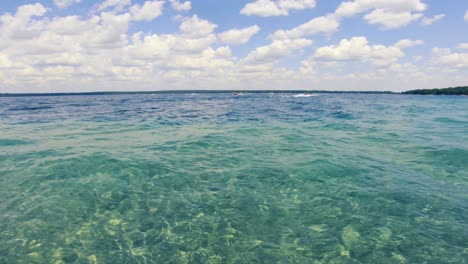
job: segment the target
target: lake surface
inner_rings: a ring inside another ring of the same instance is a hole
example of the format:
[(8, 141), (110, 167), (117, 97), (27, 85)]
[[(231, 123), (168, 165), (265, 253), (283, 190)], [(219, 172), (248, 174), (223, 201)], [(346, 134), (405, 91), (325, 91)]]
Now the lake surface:
[(356, 94), (321, 94), (309, 97), (295, 97), (291, 94), (244, 94), (236, 97), (229, 93), (133, 94), (120, 95), (0, 98), (0, 263), (466, 263), (468, 257), (468, 97)]

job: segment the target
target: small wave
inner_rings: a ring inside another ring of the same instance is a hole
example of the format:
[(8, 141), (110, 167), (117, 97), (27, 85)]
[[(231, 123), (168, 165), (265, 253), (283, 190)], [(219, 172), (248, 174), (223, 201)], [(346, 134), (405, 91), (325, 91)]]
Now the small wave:
[(356, 119), (354, 118), (356, 117), (351, 114), (341, 111), (336, 111), (331, 114), (336, 118), (341, 119)]
[(461, 124), (465, 124), (468, 122), (461, 120), (455, 119), (453, 118), (443, 117), (441, 118), (435, 118), (434, 120), (435, 122), (446, 123)]
[(0, 139), (0, 146), (4, 147), (7, 146), (12, 146), (23, 145), (30, 144), (31, 142), (23, 140), (13, 139)]
[(39, 110), (50, 109), (54, 107), (48, 106), (39, 106), (37, 107), (20, 107), (10, 108), (9, 111), (32, 111)]

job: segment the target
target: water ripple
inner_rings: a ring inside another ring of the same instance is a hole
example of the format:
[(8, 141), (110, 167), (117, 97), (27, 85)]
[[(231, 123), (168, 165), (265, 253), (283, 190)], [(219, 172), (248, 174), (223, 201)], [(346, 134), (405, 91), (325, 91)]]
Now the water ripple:
[(466, 256), (466, 234), (468, 218), (468, 140), (466, 131), (468, 100), (458, 97), (422, 97), (395, 95), (324, 94), (319, 96), (297, 98), (287, 94), (248, 94), (241, 96), (218, 94), (175, 94), (0, 98), (0, 263), (464, 263)]

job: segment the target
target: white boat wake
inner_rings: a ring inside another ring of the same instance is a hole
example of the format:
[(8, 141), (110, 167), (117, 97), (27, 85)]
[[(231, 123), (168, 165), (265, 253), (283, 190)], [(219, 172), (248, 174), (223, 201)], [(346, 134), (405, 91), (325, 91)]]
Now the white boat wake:
[(298, 95), (294, 95), (292, 96), (297, 98), (298, 97), (315, 97), (320, 95), (314, 94), (296, 94)]

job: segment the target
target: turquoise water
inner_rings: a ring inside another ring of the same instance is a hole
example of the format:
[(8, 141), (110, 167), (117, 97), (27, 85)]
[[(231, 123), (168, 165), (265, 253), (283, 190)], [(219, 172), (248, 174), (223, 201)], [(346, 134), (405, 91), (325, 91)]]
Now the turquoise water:
[(322, 94), (312, 97), (294, 97), (290, 94), (246, 94), (238, 97), (228, 93), (202, 94), (185, 94), (124, 95), (0, 98), (0, 263), (467, 263), (468, 255), (468, 103), (467, 97), (339, 94)]

